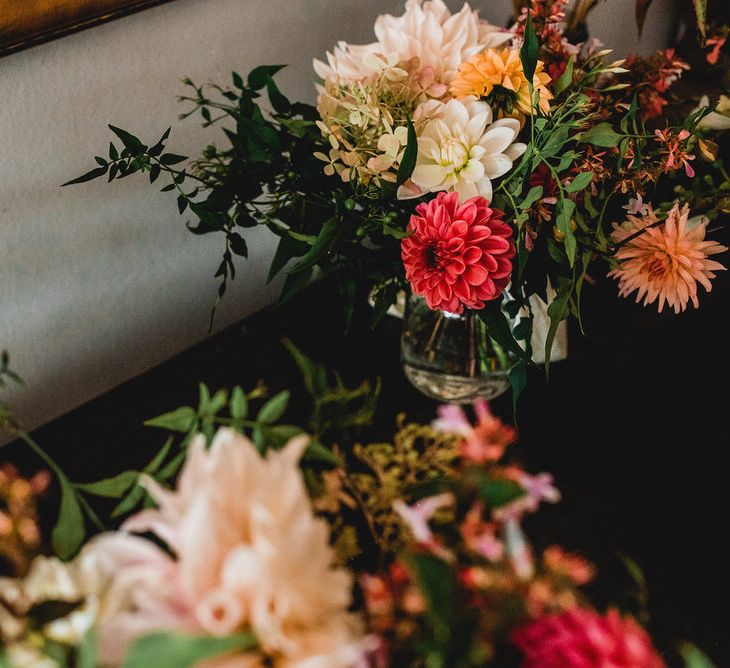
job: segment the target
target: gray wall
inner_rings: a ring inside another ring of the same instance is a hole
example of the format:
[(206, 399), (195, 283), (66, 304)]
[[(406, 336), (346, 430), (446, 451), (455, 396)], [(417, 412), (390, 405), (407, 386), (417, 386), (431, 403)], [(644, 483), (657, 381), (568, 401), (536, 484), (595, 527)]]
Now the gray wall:
[[(135, 177), (107, 186), (101, 181), (60, 190), (59, 184), (91, 168), (90, 158), (107, 145), (107, 122), (135, 130), (153, 141), (168, 125), (175, 124), (171, 146), (192, 156), (216, 134), (203, 131), (194, 119), (176, 124), (181, 78), (227, 81), (232, 68), (244, 73), (259, 63), (291, 63), (279, 78), (283, 89), (294, 99), (313, 100), (311, 61), (340, 39), (356, 42), (371, 41), (373, 20), (379, 12), (400, 13), (401, 0), (181, 0), (0, 59), (0, 349), (9, 348), (15, 367), (27, 380), (27, 387), (4, 393), (28, 428), (37, 426), (156, 364), (204, 338), (217, 284), (212, 275), (221, 250), (219, 239), (192, 237), (177, 214), (173, 197), (156, 191)], [(218, 329), (272, 302), (278, 286), (263, 287), (273, 241), (264, 233), (250, 240), (251, 260), (239, 263), (240, 274), (218, 312)], [(594, 33), (620, 52), (637, 49), (632, 0), (606, 0), (594, 13)], [(652, 5), (642, 48), (645, 52), (663, 44), (670, 0)], [(503, 23), (509, 15), (510, 0), (474, 2), (493, 23)]]

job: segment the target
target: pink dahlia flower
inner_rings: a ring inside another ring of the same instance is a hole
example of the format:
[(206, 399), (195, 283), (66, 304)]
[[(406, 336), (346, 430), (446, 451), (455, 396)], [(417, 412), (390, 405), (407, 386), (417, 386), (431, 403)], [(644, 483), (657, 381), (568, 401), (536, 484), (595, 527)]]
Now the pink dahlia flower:
[(432, 200), (418, 205), (408, 227), (410, 235), (403, 240), (401, 249), (407, 277), (415, 294), (424, 296), (430, 309), (461, 313), (464, 308), (481, 309), (485, 303), (498, 297), (510, 281), (512, 262), (515, 252), (511, 227), (503, 221), (501, 211), (489, 207), (489, 202), (479, 195), (461, 203), (457, 192), (447, 193), (441, 192)]
[(615, 609), (602, 616), (594, 611), (576, 608), (559, 614), (542, 617), (513, 633), (512, 640), (524, 654), (523, 668), (596, 668), (600, 666), (615, 668), (664, 668), (665, 664), (653, 647), (650, 637), (632, 618), (623, 618)]
[(695, 308), (699, 306), (697, 288), (699, 282), (709, 293), (716, 271), (726, 269), (720, 263), (710, 260), (709, 256), (727, 251), (727, 247), (705, 239), (707, 219), (688, 220), (689, 208), (686, 204), (681, 208), (676, 202), (664, 223), (654, 227), (648, 227), (659, 222), (650, 207), (643, 217), (628, 215), (628, 221), (621, 226), (616, 225), (611, 237), (617, 242), (625, 242), (615, 254), (620, 266), (608, 274), (619, 281), (619, 294), (624, 297), (637, 290), (636, 303), (642, 299), (645, 306), (658, 300), (660, 313), (666, 303), (677, 313), (686, 309), (687, 303), (691, 300)]

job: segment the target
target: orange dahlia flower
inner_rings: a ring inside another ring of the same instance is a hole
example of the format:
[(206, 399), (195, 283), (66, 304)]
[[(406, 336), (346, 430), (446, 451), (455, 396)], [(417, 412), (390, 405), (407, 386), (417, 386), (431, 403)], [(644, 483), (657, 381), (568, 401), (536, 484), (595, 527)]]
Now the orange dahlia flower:
[(681, 207), (677, 201), (663, 224), (657, 225), (658, 219), (651, 208), (642, 216), (629, 215), (624, 225), (614, 225), (613, 240), (619, 243), (625, 242), (615, 254), (621, 265), (608, 274), (619, 281), (619, 294), (624, 297), (637, 290), (636, 303), (643, 298), (645, 306), (658, 300), (660, 313), (666, 303), (677, 313), (686, 309), (687, 303), (691, 300), (695, 308), (698, 308), (697, 282), (709, 292), (712, 287), (711, 281), (715, 276), (715, 271), (726, 269), (720, 263), (710, 260), (709, 256), (727, 251), (727, 247), (705, 239), (707, 219), (702, 219), (698, 222), (688, 220), (690, 207), (686, 204)]
[[(518, 50), (506, 48), (500, 50), (488, 49), (460, 65), (458, 73), (451, 84), (451, 93), (456, 97), (463, 97), (471, 95), (484, 99), (506, 115), (511, 115), (516, 111), (525, 115), (532, 115), (532, 106), (530, 98), (529, 83), (525, 75)], [(549, 113), (550, 101), (553, 96), (546, 86), (552, 80), (544, 70), (544, 63), (538, 60), (533, 79), (534, 92), (539, 94), (538, 107), (543, 114)]]

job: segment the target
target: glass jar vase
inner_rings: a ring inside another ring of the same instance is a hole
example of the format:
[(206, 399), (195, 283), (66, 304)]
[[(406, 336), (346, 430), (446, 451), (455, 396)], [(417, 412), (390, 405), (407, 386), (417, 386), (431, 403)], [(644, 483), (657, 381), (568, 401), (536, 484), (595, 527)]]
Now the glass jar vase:
[(509, 387), (509, 372), (517, 361), (514, 354), (505, 350), (489, 336), (486, 326), (474, 311), (465, 310), (462, 314), (431, 310), (423, 298), (412, 295), (407, 299), (401, 341), (401, 357), (405, 374), (413, 385), (424, 394), (440, 401), (455, 403), (467, 403), (478, 397), (492, 399), (504, 393)]

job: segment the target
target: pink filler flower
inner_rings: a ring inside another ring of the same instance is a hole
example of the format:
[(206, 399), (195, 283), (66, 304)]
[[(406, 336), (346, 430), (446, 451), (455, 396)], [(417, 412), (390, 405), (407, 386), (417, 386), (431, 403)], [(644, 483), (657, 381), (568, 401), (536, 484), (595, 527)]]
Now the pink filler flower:
[(460, 203), (458, 192), (441, 193), (427, 203), (420, 203), (411, 217), (408, 228), (410, 235), (403, 239), (401, 249), (406, 275), (415, 294), (424, 296), (430, 309), (461, 313), (464, 308), (481, 309), (485, 303), (498, 297), (509, 283), (515, 251), (511, 227), (503, 221), (501, 211), (489, 207), (489, 202), (483, 197), (477, 196)]
[(542, 617), (513, 633), (512, 640), (524, 654), (523, 668), (593, 668), (597, 666), (610, 666), (630, 668), (664, 668), (665, 664), (653, 647), (649, 635), (632, 618), (623, 618), (615, 609), (602, 616), (593, 610), (573, 609), (563, 613)]

